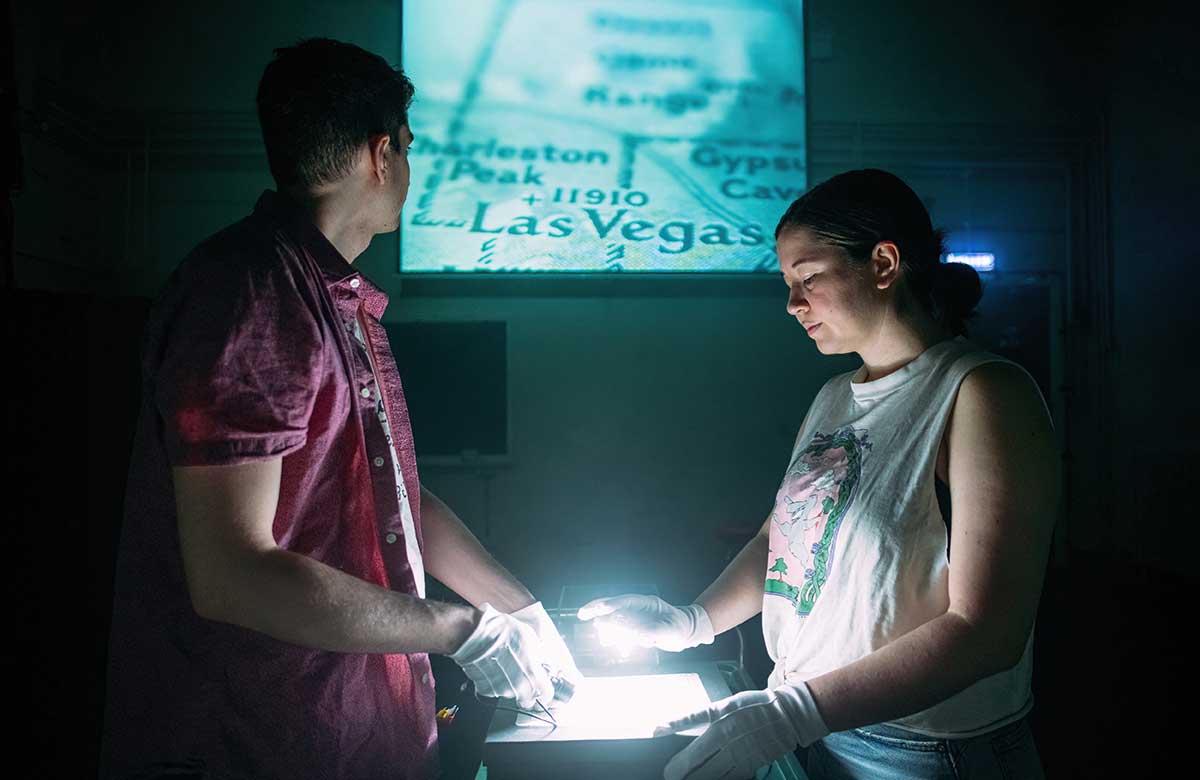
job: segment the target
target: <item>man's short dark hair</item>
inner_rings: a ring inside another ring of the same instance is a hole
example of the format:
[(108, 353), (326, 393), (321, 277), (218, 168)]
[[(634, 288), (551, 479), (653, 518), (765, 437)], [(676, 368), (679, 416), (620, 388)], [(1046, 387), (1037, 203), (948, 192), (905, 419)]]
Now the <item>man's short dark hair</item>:
[(280, 190), (306, 189), (341, 179), (351, 171), (358, 149), (373, 136), (387, 133), (398, 146), (397, 130), (407, 123), (407, 113), (415, 91), (412, 83), (399, 68), (393, 68), (381, 57), (352, 44), (317, 37), (275, 51), (275, 58), (266, 66), (257, 91), (257, 107), (270, 169)]

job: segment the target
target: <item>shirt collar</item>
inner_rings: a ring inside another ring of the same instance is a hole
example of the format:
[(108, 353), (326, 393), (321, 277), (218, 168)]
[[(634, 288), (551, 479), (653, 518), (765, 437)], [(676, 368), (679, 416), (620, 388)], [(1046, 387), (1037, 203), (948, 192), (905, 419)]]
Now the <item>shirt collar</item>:
[(255, 214), (264, 216), (286, 228), (291, 235), (298, 243), (315, 261), (327, 287), (339, 308), (349, 305), (356, 308), (358, 299), (375, 319), (381, 319), (388, 303), (388, 295), (359, 272), (354, 269), (315, 225), (309, 216), (288, 197), (272, 190), (265, 190), (255, 205)]

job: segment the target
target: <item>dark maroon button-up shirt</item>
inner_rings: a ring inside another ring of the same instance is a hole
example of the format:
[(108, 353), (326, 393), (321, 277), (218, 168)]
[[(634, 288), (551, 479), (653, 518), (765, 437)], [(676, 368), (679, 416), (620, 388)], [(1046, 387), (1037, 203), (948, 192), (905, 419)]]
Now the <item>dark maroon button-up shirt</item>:
[[(142, 408), (127, 489), (126, 508), (116, 579), (106, 714), (106, 763), (117, 772), (156, 762), (199, 761), (216, 771), (266, 778), (424, 778), (437, 774), (433, 681), (427, 655), (338, 654), (292, 645), (254, 631), (198, 618), (191, 605), (180, 556), (171, 468), (176, 465), (219, 465), (282, 458), (282, 476), (273, 536), (280, 547), (317, 560), (372, 583), (411, 595), (418, 592), (407, 554), (400, 502), (407, 496), (420, 542), (420, 489), (406, 405), (396, 365), (379, 321), (388, 298), (352, 268), (304, 214), (279, 195), (267, 191), (250, 216), (203, 242), (181, 263), (156, 303), (146, 331)], [(378, 386), (405, 484), (400, 488), (377, 403)], [(356, 317), (366, 338), (365, 347), (353, 335)]]

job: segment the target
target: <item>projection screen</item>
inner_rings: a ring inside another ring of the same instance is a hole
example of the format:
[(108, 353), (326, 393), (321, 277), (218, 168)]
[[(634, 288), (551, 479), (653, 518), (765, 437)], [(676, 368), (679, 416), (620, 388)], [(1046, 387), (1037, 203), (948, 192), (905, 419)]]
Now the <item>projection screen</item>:
[(413, 182), (402, 217), (399, 269), (402, 274), (462, 274), (536, 272), (563, 274), (751, 273), (774, 270), (773, 229), (784, 208), (808, 185), (802, 4), (764, 0), (667, 0), (659, 3), (600, 0), (410, 0), (403, 4), (402, 65), (418, 87), (409, 122), (416, 137), (409, 154)]

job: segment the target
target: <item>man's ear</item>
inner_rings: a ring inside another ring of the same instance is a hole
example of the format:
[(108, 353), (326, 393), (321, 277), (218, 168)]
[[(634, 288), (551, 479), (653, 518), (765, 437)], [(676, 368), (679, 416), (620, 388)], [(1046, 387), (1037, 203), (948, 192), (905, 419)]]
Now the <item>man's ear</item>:
[(387, 152), (390, 142), (390, 137), (385, 133), (369, 137), (367, 152), (371, 175), (381, 184), (385, 182), (388, 167), (387, 160)]
[(883, 241), (876, 244), (871, 255), (870, 265), (877, 288), (882, 290), (887, 289), (894, 285), (899, 276), (900, 268), (900, 252), (898, 246), (892, 241)]

